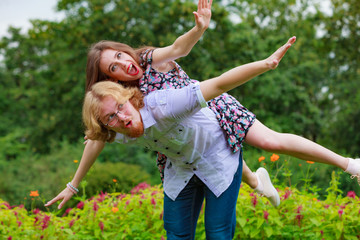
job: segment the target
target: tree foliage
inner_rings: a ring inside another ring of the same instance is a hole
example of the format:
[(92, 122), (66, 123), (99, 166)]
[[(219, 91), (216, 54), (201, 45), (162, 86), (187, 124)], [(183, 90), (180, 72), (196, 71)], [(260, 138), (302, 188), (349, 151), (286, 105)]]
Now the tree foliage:
[[(360, 6), (356, 0), (330, 0), (331, 12), (322, 10), (320, 0), (270, 0), (245, 1), (241, 0), (214, 1), (210, 27), (188, 56), (177, 60), (192, 78), (202, 80), (216, 76), (229, 69), (241, 64), (265, 58), (290, 37), (296, 35), (297, 41), (276, 70), (265, 74), (231, 92), (247, 107), (257, 115), (258, 119), (274, 130), (295, 133), (317, 141), (336, 151), (359, 157), (360, 147), (360, 112), (359, 61), (360, 55), (359, 38)], [(57, 10), (65, 13), (65, 18), (60, 21), (31, 20), (32, 26), (25, 34), (15, 27), (8, 28), (9, 36), (0, 39), (0, 53), (2, 57), (0, 68), (0, 146), (0, 162), (3, 166), (24, 157), (24, 154), (47, 153), (56, 149), (64, 142), (77, 143), (82, 137), (81, 109), (84, 93), (87, 50), (93, 43), (105, 39), (123, 42), (135, 47), (149, 45), (161, 47), (170, 44), (179, 36), (194, 26), (193, 12), (196, 8), (196, 2), (191, 0), (58, 0)], [(140, 159), (149, 154), (133, 148), (133, 155)]]

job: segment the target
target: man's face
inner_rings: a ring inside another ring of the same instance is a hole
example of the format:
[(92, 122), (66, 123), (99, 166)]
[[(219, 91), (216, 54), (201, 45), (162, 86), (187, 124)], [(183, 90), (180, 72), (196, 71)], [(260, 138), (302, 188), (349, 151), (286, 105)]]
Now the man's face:
[(124, 104), (120, 105), (112, 97), (108, 96), (102, 100), (102, 105), (100, 114), (100, 118), (101, 122), (105, 125), (111, 120), (109, 119), (116, 118), (116, 123), (106, 127), (114, 131), (134, 138), (139, 137), (144, 133), (143, 123), (139, 111), (132, 105), (130, 101), (126, 101)]

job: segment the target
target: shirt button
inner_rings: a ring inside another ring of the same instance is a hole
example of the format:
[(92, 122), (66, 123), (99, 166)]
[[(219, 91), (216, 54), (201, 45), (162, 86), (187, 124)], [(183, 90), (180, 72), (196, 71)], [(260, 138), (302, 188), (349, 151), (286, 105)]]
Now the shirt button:
[(192, 169), (195, 171), (198, 169), (194, 168)]
[(177, 152), (178, 155), (180, 155), (180, 152)]
[(158, 140), (154, 140), (155, 144)]
[(166, 147), (165, 149), (168, 150), (170, 148)]

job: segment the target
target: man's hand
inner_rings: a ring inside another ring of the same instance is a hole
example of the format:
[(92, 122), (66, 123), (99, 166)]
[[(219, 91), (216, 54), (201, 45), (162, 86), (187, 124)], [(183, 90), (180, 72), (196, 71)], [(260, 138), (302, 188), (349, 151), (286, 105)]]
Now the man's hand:
[(74, 194), (72, 191), (67, 188), (66, 188), (54, 198), (45, 204), (45, 207), (47, 207), (60, 200), (62, 200), (63, 201), (59, 204), (58, 209), (61, 209), (63, 206)]

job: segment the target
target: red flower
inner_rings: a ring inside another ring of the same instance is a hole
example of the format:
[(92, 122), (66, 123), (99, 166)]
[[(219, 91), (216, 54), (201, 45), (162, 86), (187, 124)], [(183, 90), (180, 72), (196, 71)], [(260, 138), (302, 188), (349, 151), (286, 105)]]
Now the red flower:
[(254, 207), (256, 206), (258, 201), (257, 202), (257, 198), (255, 194), (254, 196), (251, 200), (252, 203)]
[(50, 216), (45, 215), (45, 216), (42, 221), (43, 225), (42, 226), (42, 230), (46, 229), (48, 227), (50, 219)]
[(80, 209), (82, 209), (84, 207), (84, 203), (85, 202), (81, 201), (77, 204), (77, 208)]
[(74, 224), (75, 220), (76, 219), (73, 219), (69, 224), (70, 229)]
[(71, 208), (67, 208), (63, 215), (62, 214), (63, 217), (69, 214), (69, 212), (73, 209)]
[(104, 229), (104, 224), (101, 220), (99, 223), (99, 226), (102, 232)]
[(150, 185), (145, 182), (141, 182), (143, 183), (140, 183), (131, 190), (131, 194), (135, 194), (141, 191), (142, 190), (146, 189), (150, 187)]
[(98, 211), (99, 207), (97, 203), (98, 202), (94, 202), (93, 207), (93, 209), (96, 213)]
[(151, 199), (151, 205), (152, 203), (155, 207), (156, 206), (156, 202), (154, 198)]
[(37, 208), (33, 210), (33, 212), (35, 215), (39, 213), (41, 211)]
[(354, 191), (350, 191), (347, 193), (347, 197), (355, 199), (356, 195)]
[(269, 214), (267, 211), (264, 211), (264, 218), (267, 222)]
[(338, 211), (339, 217), (341, 218), (344, 213), (345, 212), (341, 209), (339, 210)]
[(287, 190), (284, 195), (283, 197), (283, 201), (284, 200), (290, 197), (291, 193), (291, 191), (289, 190)]

